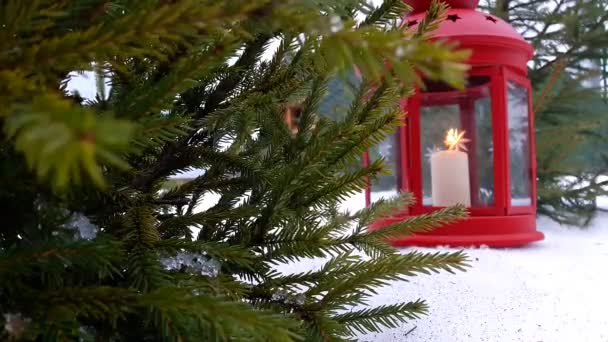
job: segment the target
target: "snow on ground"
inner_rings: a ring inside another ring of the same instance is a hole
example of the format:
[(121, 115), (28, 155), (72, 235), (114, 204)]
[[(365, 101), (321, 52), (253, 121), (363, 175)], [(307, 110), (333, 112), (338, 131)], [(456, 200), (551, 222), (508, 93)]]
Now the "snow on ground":
[[(375, 298), (374, 305), (378, 305), (410, 300), (421, 297), (427, 300), (430, 306), (430, 315), (400, 328), (362, 337), (360, 341), (427, 341), (466, 342), (485, 341), (566, 342), (575, 341), (608, 342), (608, 215), (597, 219), (594, 226), (586, 230), (562, 227), (544, 218), (539, 219), (538, 226), (546, 235), (545, 241), (517, 249), (470, 249), (466, 251), (472, 261), (472, 266), (467, 272), (454, 275), (444, 274), (412, 278), (410, 283), (395, 283), (389, 287), (383, 288)], [(406, 332), (416, 327), (405, 339)], [(439, 249), (420, 249), (431, 252)]]
[[(538, 219), (538, 228), (546, 234), (546, 240), (523, 248), (511, 249), (466, 249), (471, 261), (471, 268), (466, 272), (453, 275), (447, 273), (411, 278), (410, 282), (397, 282), (380, 290), (378, 295), (374, 297), (373, 306), (423, 298), (430, 304), (430, 315), (396, 329), (360, 337), (360, 341), (463, 342), (485, 341), (566, 342), (574, 341), (608, 342), (608, 214), (597, 218), (592, 227), (585, 230), (560, 226), (545, 218)], [(351, 208), (361, 201), (360, 196), (344, 205)], [(447, 249), (419, 249), (431, 252)]]

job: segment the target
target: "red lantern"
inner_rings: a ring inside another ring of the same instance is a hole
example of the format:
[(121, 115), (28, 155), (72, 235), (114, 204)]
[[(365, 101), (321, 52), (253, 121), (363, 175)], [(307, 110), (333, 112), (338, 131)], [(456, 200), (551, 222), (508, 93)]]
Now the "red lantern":
[[(443, 0), (452, 6), (447, 17), (432, 35), (432, 39), (447, 39), (458, 43), (460, 47), (471, 51), (467, 86), (463, 92), (443, 84), (429, 81), (413, 96), (402, 101), (403, 108), (408, 112), (406, 123), (393, 139), (390, 151), (396, 162), (396, 177), (390, 179), (396, 190), (412, 192), (417, 199), (413, 206), (378, 224), (379, 227), (413, 216), (431, 212), (443, 207), (459, 203), (469, 207), (470, 217), (455, 224), (441, 227), (431, 232), (394, 240), (395, 245), (433, 246), (438, 245), (463, 246), (486, 245), (496, 247), (518, 246), (543, 239), (543, 234), (536, 230), (536, 171), (530, 82), (527, 78), (527, 64), (533, 54), (533, 47), (507, 23), (499, 18), (475, 10), (478, 0)], [(430, 1), (418, 0), (406, 0), (415, 10), (404, 18), (404, 28), (414, 29), (423, 18)], [(382, 195), (388, 183), (385, 179), (370, 186), (367, 195), (367, 202)]]

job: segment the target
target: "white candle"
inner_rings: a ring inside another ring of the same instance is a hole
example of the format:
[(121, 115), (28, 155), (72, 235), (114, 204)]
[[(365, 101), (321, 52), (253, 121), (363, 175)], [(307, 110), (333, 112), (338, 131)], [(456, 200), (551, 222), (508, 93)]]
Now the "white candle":
[(445, 207), (460, 204), (470, 207), (471, 201), (470, 194), (468, 156), (466, 152), (455, 150), (444, 150), (432, 154), (430, 159), (431, 165), (432, 198), (433, 206)]

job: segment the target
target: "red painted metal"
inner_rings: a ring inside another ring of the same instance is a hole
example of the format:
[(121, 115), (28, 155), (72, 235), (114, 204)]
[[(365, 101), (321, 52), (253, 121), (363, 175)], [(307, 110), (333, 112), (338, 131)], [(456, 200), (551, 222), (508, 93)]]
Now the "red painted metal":
[[(494, 203), (490, 206), (478, 206), (479, 201), (473, 198), (469, 217), (455, 224), (441, 227), (431, 232), (392, 240), (393, 244), (399, 246), (427, 246), (446, 245), (462, 247), (485, 245), (496, 247), (520, 246), (543, 239), (543, 234), (536, 230), (536, 158), (534, 150), (534, 132), (530, 81), (526, 78), (527, 64), (533, 54), (533, 47), (507, 23), (496, 17), (475, 10), (478, 0), (443, 0), (452, 6), (446, 19), (432, 35), (431, 39), (447, 39), (472, 52), (468, 63), (472, 66), (468, 76), (487, 76), (490, 80), (489, 86), (491, 102), (494, 181)], [(375, 225), (376, 229), (394, 222), (406, 220), (414, 216), (435, 211), (440, 208), (423, 205), (422, 196), (421, 109), (422, 104), (431, 101), (434, 105), (439, 103), (456, 104), (461, 108), (461, 125), (472, 132), (475, 125), (474, 117), (462, 113), (474, 111), (475, 88), (468, 88), (466, 100), (456, 100), (458, 92), (449, 90), (444, 93), (425, 93), (419, 88), (414, 95), (402, 101), (402, 108), (408, 112), (404, 126), (400, 130), (400, 187), (402, 191), (411, 191), (417, 199), (414, 205)], [(508, 81), (514, 82), (528, 90), (529, 110), (530, 172), (532, 205), (518, 207), (511, 204), (507, 86)], [(415, 29), (424, 16), (424, 12), (430, 4), (430, 0), (404, 0), (414, 8), (412, 15), (404, 17), (404, 29)], [(474, 156), (470, 161), (470, 168), (475, 173), (477, 160)], [(472, 188), (477, 189), (477, 177), (472, 174)], [(475, 149), (474, 140), (470, 146)]]
[[(474, 9), (478, 6), (479, 0), (443, 0), (441, 1), (447, 4), (453, 8), (463, 8)], [(424, 0), (406, 0), (405, 2), (412, 7), (412, 14), (426, 11), (430, 5), (430, 1)]]
[(509, 167), (506, 151), (508, 150), (508, 139), (505, 127), (506, 117), (506, 109), (507, 105), (504, 90), (504, 80), (502, 76), (503, 67), (494, 67), (493, 78), (491, 91), (492, 103), (493, 139), (494, 153), (495, 201), (498, 215), (506, 215), (506, 210), (509, 194), (509, 190), (507, 182)]
[[(527, 62), (533, 57), (533, 47), (508, 23), (497, 17), (470, 9), (454, 7), (448, 11), (448, 18), (441, 23), (437, 30), (431, 33), (431, 39), (447, 39), (453, 42), (457, 42), (461, 48), (470, 50), (472, 54), (469, 60), (469, 64), (486, 66), (501, 65), (509, 66), (525, 75), (527, 71)], [(426, 13), (419, 13), (412, 15), (404, 16), (404, 25), (410, 30), (415, 30), (424, 17)]]
[[(514, 216), (472, 216), (455, 224), (438, 228), (429, 233), (424, 233), (392, 240), (393, 245), (402, 247), (407, 246), (437, 246), (466, 247), (486, 245), (492, 247), (514, 247), (526, 245), (532, 242), (542, 240), (544, 236), (541, 232), (536, 231), (536, 215), (516, 215)], [(412, 217), (403, 215), (393, 217), (381, 223), (383, 225), (406, 220)]]

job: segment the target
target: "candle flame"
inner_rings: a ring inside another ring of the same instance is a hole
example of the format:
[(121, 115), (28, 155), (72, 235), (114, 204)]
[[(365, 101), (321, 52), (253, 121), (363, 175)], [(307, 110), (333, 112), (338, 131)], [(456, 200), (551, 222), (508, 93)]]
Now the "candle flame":
[(446, 136), (444, 143), (448, 148), (448, 150), (461, 151), (467, 151), (465, 144), (471, 140), (464, 138), (465, 131), (458, 132), (458, 129), (449, 129)]

